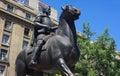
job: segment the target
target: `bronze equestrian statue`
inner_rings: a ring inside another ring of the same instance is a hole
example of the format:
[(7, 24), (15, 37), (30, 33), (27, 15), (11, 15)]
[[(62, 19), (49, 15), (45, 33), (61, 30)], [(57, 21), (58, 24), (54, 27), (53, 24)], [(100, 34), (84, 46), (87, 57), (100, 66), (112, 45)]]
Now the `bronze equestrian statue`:
[[(16, 62), (15, 73), (16, 71), (16, 76), (27, 76), (25, 75), (34, 76), (43, 76), (43, 72), (51, 72), (60, 71), (62, 75), (63, 76), (74, 76), (74, 75), (71, 71), (75, 64), (78, 60), (80, 55), (80, 51), (77, 45), (77, 37), (76, 30), (75, 26), (74, 21), (79, 18), (80, 13), (79, 9), (76, 8), (70, 5), (69, 5), (62, 7), (63, 12), (61, 14), (59, 21), (58, 29), (56, 29), (55, 34), (52, 34), (48, 39), (43, 46), (45, 49), (45, 51), (42, 51), (38, 58), (38, 63), (33, 66), (30, 67), (29, 64), (31, 60), (32, 56), (31, 49), (32, 51), (34, 47), (28, 46), (30, 47), (28, 47), (22, 51), (21, 51), (17, 57)], [(36, 38), (39, 39), (39, 36)]]

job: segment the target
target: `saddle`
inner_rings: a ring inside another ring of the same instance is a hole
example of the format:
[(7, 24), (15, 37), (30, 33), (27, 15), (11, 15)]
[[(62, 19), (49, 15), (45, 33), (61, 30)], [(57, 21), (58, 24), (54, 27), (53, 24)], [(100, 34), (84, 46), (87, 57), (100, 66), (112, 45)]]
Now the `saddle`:
[[(45, 51), (47, 47), (45, 45), (46, 43), (49, 39), (50, 38), (55, 34), (53, 33), (51, 33), (51, 34), (45, 37), (44, 40), (45, 42), (42, 47), (41, 51)], [(30, 46), (26, 48), (26, 54), (28, 55), (32, 54), (34, 46), (33, 44), (35, 43), (32, 41)]]

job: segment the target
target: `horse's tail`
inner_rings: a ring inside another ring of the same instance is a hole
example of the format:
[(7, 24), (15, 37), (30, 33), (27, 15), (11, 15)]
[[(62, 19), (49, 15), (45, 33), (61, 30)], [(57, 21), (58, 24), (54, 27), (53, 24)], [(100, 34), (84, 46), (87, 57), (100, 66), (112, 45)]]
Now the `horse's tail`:
[(15, 61), (16, 64), (18, 60), (26, 61), (25, 60), (25, 49), (23, 49), (18, 55), (16, 59), (16, 63)]
[(15, 62), (15, 68), (16, 76), (19, 76), (19, 73), (21, 76), (21, 73), (25, 72), (26, 65), (25, 60), (25, 49), (21, 51), (18, 55)]
[(16, 63), (15, 61), (16, 64), (19, 60), (24, 61), (25, 59), (25, 54), (23, 49), (18, 55), (16, 59)]

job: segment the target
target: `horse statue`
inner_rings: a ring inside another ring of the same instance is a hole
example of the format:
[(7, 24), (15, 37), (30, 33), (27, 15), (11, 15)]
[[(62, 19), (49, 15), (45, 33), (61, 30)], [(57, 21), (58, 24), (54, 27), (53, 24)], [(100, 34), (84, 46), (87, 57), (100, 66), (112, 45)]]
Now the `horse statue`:
[(22, 49), (24, 50), (20, 52), (16, 59), (16, 66), (15, 68), (16, 76), (27, 76), (25, 75), (32, 76), (43, 76), (43, 72), (53, 72), (57, 71), (61, 72), (62, 76), (74, 76), (74, 75), (71, 70), (74, 66), (78, 60), (80, 55), (80, 51), (77, 45), (77, 37), (76, 30), (74, 22), (76, 20), (79, 18), (80, 13), (79, 9), (76, 8), (70, 5), (65, 5), (67, 6), (63, 6), (62, 9), (63, 10), (60, 17), (59, 22), (58, 28), (55, 32), (55, 34), (50, 37), (47, 41), (44, 46), (46, 49), (46, 50), (41, 52), (41, 54), (38, 59), (39, 60), (37, 64), (36, 63), (33, 67), (29, 67), (28, 65), (30, 61), (32, 53), (29, 53), (30, 49), (31, 51), (33, 47), (30, 46), (25, 49)]

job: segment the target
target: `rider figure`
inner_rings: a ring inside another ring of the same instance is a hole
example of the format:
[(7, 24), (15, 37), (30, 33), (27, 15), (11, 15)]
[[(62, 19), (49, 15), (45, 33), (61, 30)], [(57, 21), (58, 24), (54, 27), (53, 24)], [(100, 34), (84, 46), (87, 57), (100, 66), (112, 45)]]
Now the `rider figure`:
[(33, 39), (34, 37), (33, 41), (34, 39), (33, 43), (34, 41), (33, 46), (34, 46), (33, 49), (34, 47), (31, 60), (29, 64), (29, 65), (33, 65), (37, 63), (38, 62), (36, 62), (38, 57), (41, 53), (42, 47), (45, 43), (46, 41), (46, 36), (50, 35), (50, 32), (57, 28), (58, 27), (54, 26), (54, 24), (51, 20), (49, 16), (51, 11), (50, 5), (49, 7), (43, 9), (43, 14), (41, 14), (35, 18), (34, 23), (34, 35)]

